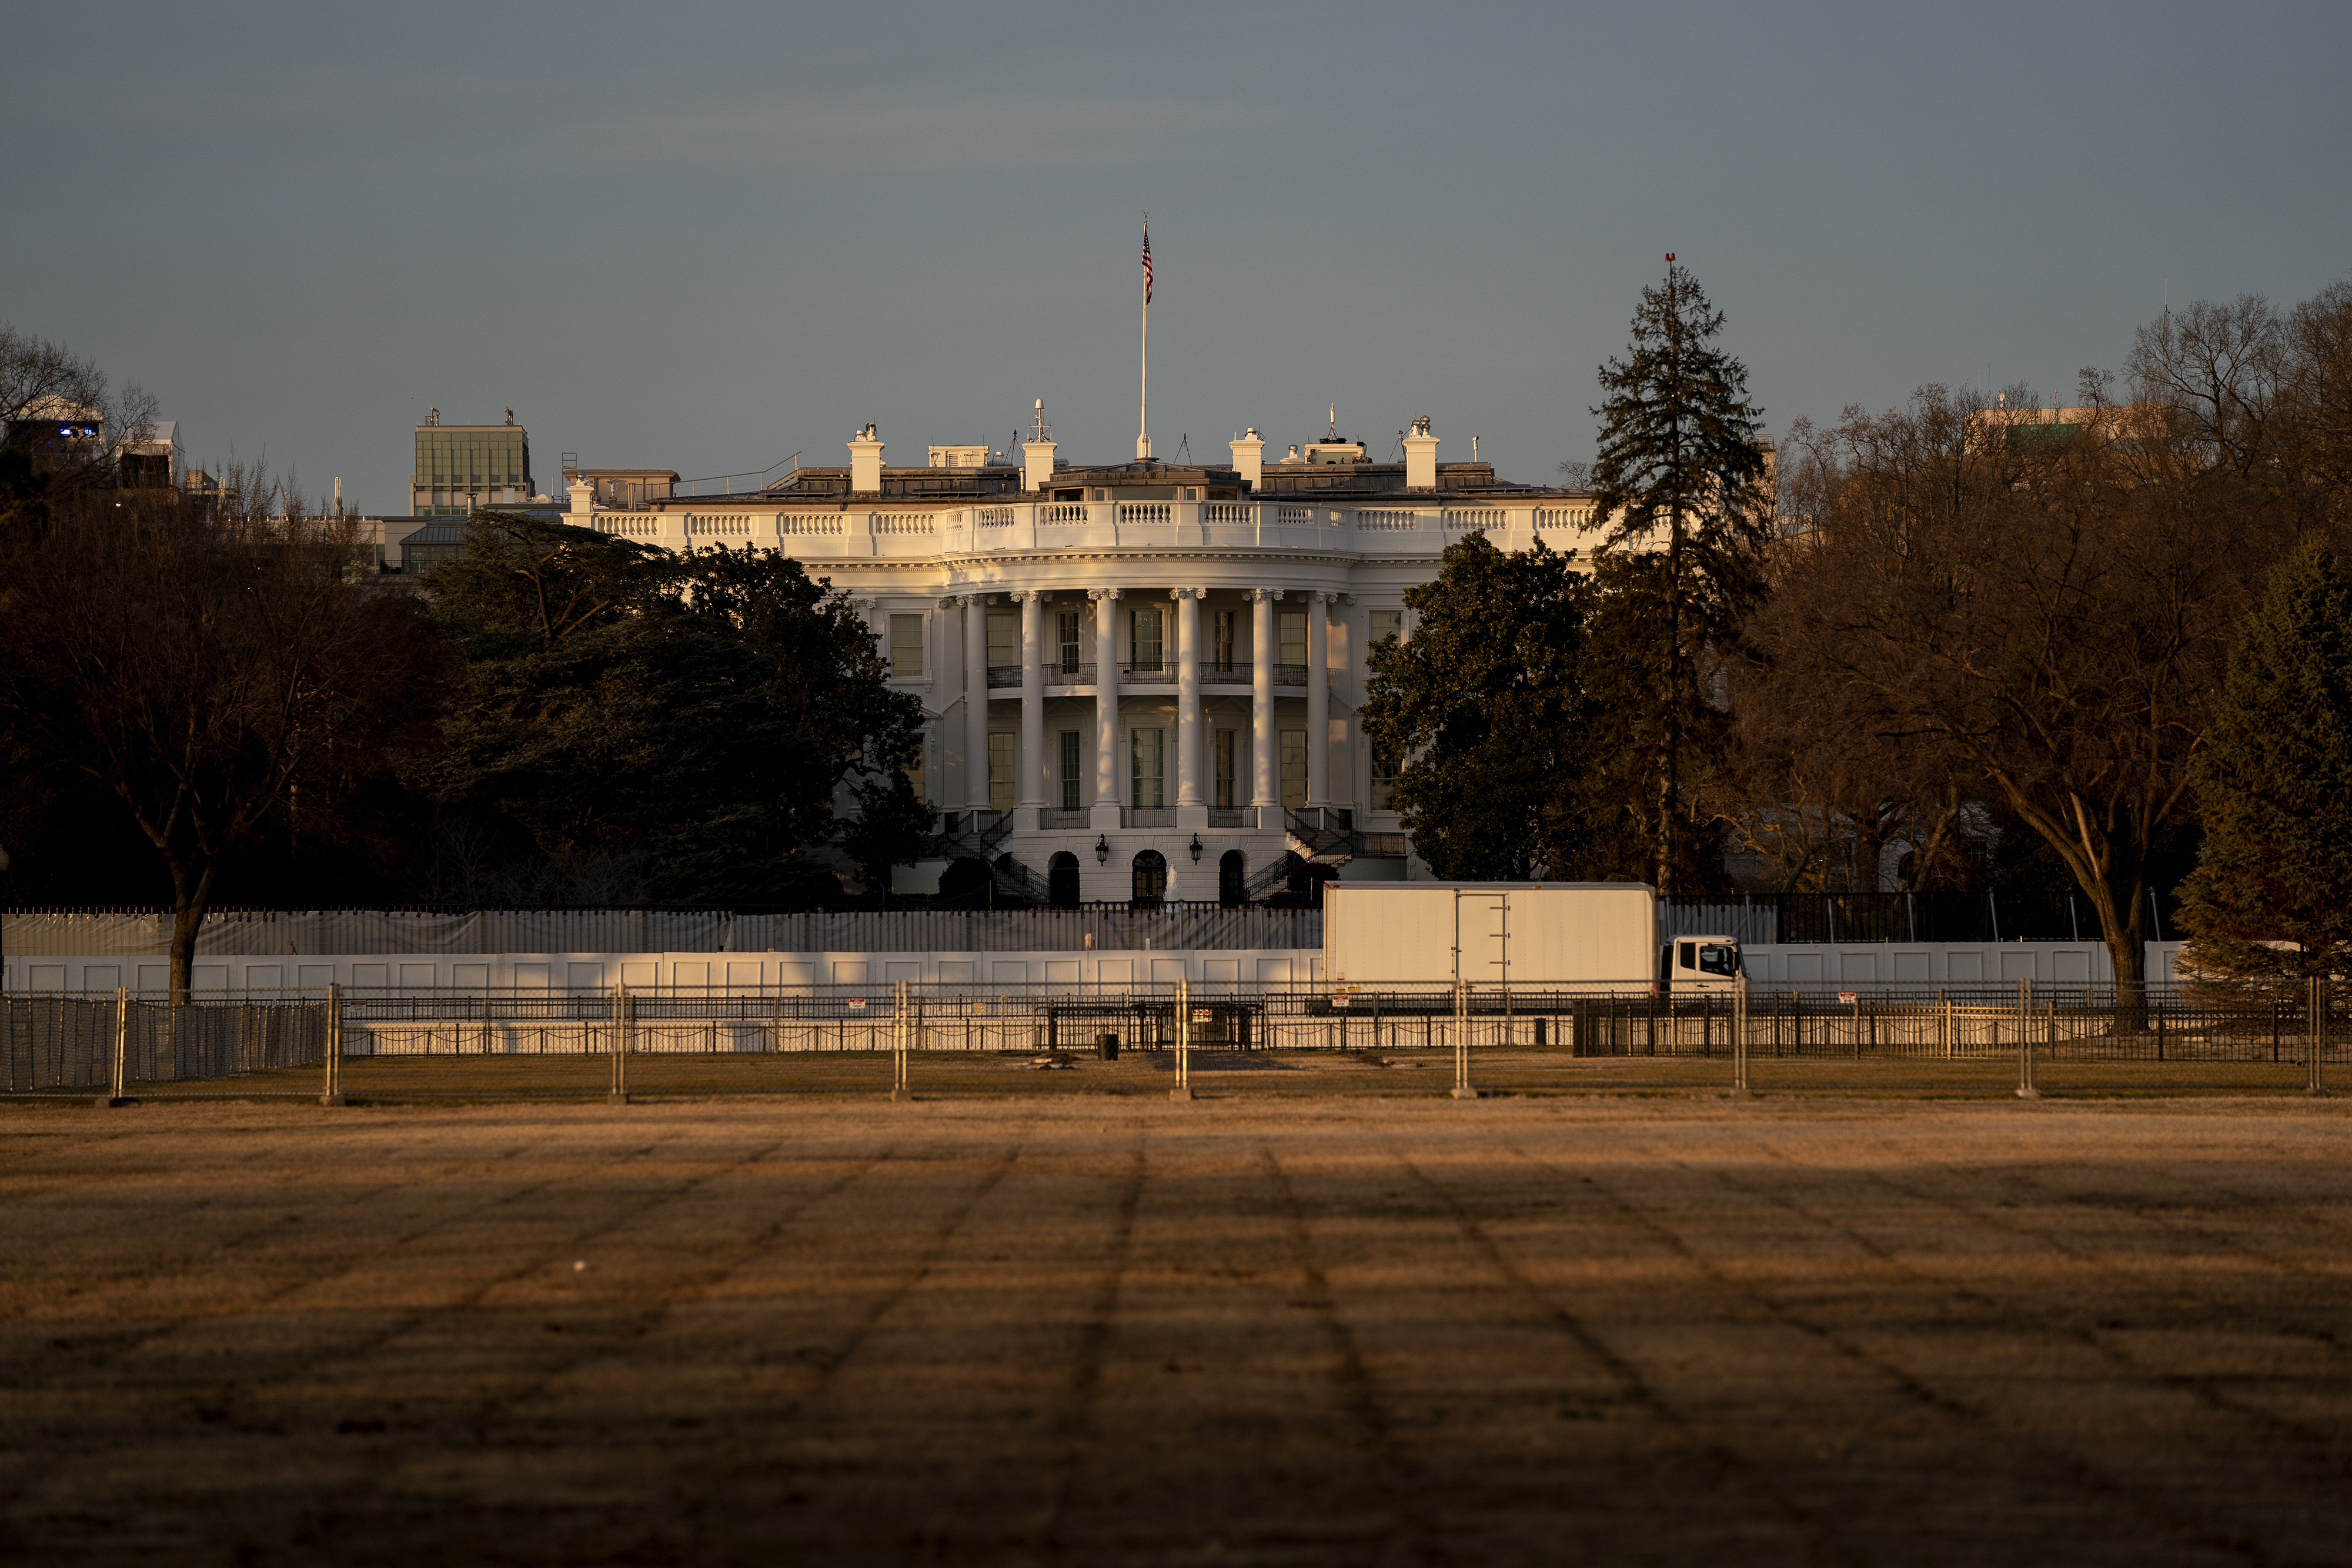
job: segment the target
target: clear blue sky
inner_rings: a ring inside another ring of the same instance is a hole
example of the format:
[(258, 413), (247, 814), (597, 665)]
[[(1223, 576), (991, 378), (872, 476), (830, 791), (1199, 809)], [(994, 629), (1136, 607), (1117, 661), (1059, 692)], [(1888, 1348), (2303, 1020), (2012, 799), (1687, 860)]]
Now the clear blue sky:
[(1213, 459), (1249, 423), (1278, 446), (1321, 434), (1326, 403), (1380, 452), (1413, 414), (1432, 414), (1450, 461), (1477, 434), (1506, 476), (1538, 481), (1591, 449), (1595, 365), (1621, 347), (1639, 287), (1676, 251), (1724, 309), (1770, 428), (1982, 374), (2064, 391), (2082, 364), (2114, 366), (2162, 301), (2261, 291), (2289, 303), (2352, 271), (2343, 71), (2352, 54), (2352, 6), (2315, 5), (106, 5), (29, 6), (7, 23), (13, 156), (0, 165), (0, 315), (158, 392), (197, 463), (260, 453), (372, 510), (404, 511), (411, 427), (436, 404), (452, 423), (519, 414), (547, 486), (565, 448), (595, 465), (668, 465), (689, 476), (764, 466), (794, 452), (838, 464), (854, 426), (877, 421), (893, 461), (919, 461), (926, 441), (1005, 443), (1043, 395), (1068, 458), (1124, 461), (1134, 438), (1139, 214), (1150, 209), (1160, 284), (1153, 317), (1153, 436)]

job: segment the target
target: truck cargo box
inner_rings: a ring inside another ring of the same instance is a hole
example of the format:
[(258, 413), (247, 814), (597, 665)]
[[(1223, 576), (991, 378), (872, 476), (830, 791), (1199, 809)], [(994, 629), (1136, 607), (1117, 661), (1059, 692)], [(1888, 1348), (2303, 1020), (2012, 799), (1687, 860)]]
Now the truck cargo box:
[(1646, 883), (1416, 883), (1339, 884), (1325, 889), (1325, 977), (1347, 983), (1452, 983), (1573, 984), (1627, 988), (1650, 986), (1657, 977), (1659, 953), (1655, 894)]

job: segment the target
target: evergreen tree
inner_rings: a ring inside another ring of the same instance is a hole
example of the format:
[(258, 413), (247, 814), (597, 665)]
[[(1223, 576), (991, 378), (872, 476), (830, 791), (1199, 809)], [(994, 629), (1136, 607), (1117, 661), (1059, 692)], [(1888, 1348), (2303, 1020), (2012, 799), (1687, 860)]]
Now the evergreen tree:
[(1653, 639), (1624, 648), (1654, 707), (1651, 867), (1659, 892), (1674, 891), (1681, 850), (1683, 741), (1707, 706), (1700, 679), (1704, 649), (1727, 643), (1739, 616), (1763, 591), (1762, 552), (1771, 528), (1756, 406), (1748, 402), (1745, 368), (1714, 343), (1724, 324), (1690, 272), (1669, 258), (1664, 281), (1643, 291), (1627, 358), (1609, 360), (1599, 371), (1605, 402), (1592, 412), (1603, 421), (1591, 476), (1597, 501), (1590, 528), (1603, 531), (1595, 556), (1655, 556), (1661, 612)]
[(1506, 553), (1475, 532), (1446, 549), (1438, 578), (1406, 591), (1419, 623), (1411, 642), (1385, 641), (1372, 649), (1362, 720), (1365, 735), (1384, 755), (1401, 759), (1395, 801), (1418, 853), (1442, 879), (1482, 880), (1570, 875), (1586, 858), (1581, 806), (1586, 709), (1579, 672), (1587, 588), (1562, 556), (1538, 542), (1529, 551)]
[(2282, 566), (2259, 610), (2248, 618), (2210, 727), (2191, 768), (2206, 825), (2200, 862), (2184, 885), (2181, 915), (2200, 967), (2249, 978), (2339, 974), (2352, 958), (2352, 592), (2327, 542), (2315, 536)]

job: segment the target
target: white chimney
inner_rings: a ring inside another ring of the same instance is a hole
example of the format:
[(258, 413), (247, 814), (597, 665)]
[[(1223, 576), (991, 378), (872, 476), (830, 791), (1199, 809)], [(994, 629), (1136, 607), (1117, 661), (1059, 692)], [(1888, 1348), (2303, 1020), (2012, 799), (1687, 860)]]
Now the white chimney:
[(586, 527), (592, 526), (592, 518), (594, 508), (594, 494), (593, 482), (585, 476), (575, 475), (568, 486), (570, 503), (570, 521), (576, 526)]
[(1024, 463), (1024, 489), (1033, 491), (1040, 489), (1049, 482), (1054, 472), (1057, 444), (1050, 439), (1034, 439), (1022, 443)]
[(1234, 439), (1230, 444), (1234, 466), (1245, 487), (1255, 488), (1262, 477), (1262, 456), (1265, 442), (1252, 426), (1245, 434)]
[(1406, 486), (1409, 490), (1433, 490), (1437, 486), (1436, 455), (1440, 439), (1432, 434), (1430, 417), (1423, 416), (1412, 422), (1410, 433), (1402, 438), (1402, 444), (1405, 452)]
[(335, 516), (340, 517), (343, 511), (341, 481), (339, 476), (333, 478), (333, 511)]
[(882, 487), (882, 455), (885, 444), (877, 437), (875, 425), (868, 423), (847, 443), (851, 465), (850, 489), (854, 493), (868, 494), (878, 493)]

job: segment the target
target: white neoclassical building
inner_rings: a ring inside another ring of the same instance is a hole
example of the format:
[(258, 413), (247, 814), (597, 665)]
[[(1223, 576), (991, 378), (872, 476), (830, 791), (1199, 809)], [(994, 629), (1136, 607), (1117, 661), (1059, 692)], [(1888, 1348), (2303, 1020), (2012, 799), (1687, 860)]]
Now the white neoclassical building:
[(1403, 594), (1435, 574), (1445, 545), (1475, 530), (1512, 549), (1542, 536), (1558, 549), (1575, 549), (1591, 503), (1583, 494), (1498, 483), (1489, 464), (1441, 464), (1427, 419), (1402, 438), (1402, 463), (1377, 463), (1337, 434), (1268, 464), (1255, 430), (1233, 441), (1229, 467), (1141, 461), (1100, 468), (1066, 465), (1041, 419), (1014, 465), (981, 447), (930, 446), (922, 466), (885, 465), (885, 444), (869, 425), (849, 441), (846, 466), (803, 469), (761, 492), (719, 498), (647, 497), (626, 507), (605, 507), (588, 485), (572, 486), (572, 521), (670, 547), (752, 544), (780, 549), (849, 594), (868, 618), (898, 685), (919, 697), (928, 718), (919, 790), (940, 813), (935, 851), (899, 886), (925, 892), (955, 859), (986, 862), (1003, 893), (1058, 902), (1258, 898), (1278, 890), (1302, 860), (1381, 880), (1409, 874), (1410, 852), (1392, 807), (1390, 768), (1366, 747), (1357, 721), (1370, 646), (1385, 635), (1412, 635)]

